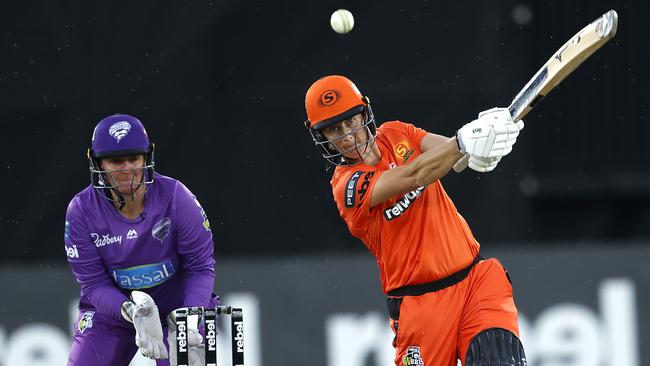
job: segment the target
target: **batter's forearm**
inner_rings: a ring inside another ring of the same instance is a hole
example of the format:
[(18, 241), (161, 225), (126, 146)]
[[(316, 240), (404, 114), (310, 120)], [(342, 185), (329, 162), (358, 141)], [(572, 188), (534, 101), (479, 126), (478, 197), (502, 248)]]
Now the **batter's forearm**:
[(418, 187), (428, 185), (445, 176), (450, 171), (453, 166), (463, 155), (458, 148), (456, 137), (452, 137), (438, 147), (428, 151), (419, 156), (411, 165), (414, 170), (415, 178), (415, 182)]

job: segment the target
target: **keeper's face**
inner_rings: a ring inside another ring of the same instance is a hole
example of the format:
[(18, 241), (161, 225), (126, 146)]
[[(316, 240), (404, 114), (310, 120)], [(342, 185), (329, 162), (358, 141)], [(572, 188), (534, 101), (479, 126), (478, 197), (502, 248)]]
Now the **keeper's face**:
[(358, 160), (362, 159), (362, 155), (366, 143), (369, 138), (367, 130), (364, 125), (364, 114), (359, 113), (334, 125), (326, 127), (321, 131), (324, 138), (329, 141), (328, 147), (333, 150), (338, 150), (347, 160)]
[(128, 194), (133, 192), (139, 188), (142, 182), (144, 171), (145, 158), (144, 155), (131, 155), (133, 156), (113, 157), (105, 158), (101, 160), (101, 168), (105, 173), (110, 185), (115, 187), (121, 193)]

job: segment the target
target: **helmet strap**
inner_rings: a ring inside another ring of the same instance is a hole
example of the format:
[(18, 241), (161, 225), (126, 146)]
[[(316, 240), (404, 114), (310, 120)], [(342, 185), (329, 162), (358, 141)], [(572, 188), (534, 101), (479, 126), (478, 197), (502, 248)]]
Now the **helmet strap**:
[(114, 190), (117, 196), (118, 196), (118, 200), (119, 204), (118, 211), (121, 211), (125, 206), (125, 200), (123, 195), (116, 190)]

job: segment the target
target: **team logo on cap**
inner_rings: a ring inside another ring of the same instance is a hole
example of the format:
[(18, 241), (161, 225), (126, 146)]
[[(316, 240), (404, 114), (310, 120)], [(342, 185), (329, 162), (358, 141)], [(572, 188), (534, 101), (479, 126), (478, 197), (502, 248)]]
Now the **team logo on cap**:
[(131, 129), (131, 125), (126, 121), (120, 121), (110, 126), (109, 130), (109, 134), (114, 138), (116, 139), (118, 143), (129, 133)]
[(332, 90), (326, 90), (321, 94), (320, 98), (320, 102), (324, 105), (326, 106), (330, 106), (336, 103), (338, 99), (338, 94), (336, 91)]

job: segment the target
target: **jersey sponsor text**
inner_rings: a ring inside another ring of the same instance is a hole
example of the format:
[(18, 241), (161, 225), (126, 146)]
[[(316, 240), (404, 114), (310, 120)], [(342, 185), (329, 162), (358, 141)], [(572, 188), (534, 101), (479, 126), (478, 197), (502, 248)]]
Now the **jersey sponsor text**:
[(124, 289), (134, 290), (139, 289), (150, 288), (161, 284), (171, 277), (175, 272), (172, 263), (168, 261), (169, 262), (149, 264), (123, 269), (113, 269), (111, 272), (114, 280), (118, 286)]
[(398, 217), (404, 213), (423, 191), (424, 191), (425, 187), (420, 187), (406, 194), (393, 206), (389, 208), (384, 211), (384, 215), (387, 221), (393, 220), (394, 218)]
[(117, 236), (109, 234), (105, 234), (101, 236), (99, 234), (95, 233), (90, 233), (91, 237), (96, 247), (101, 247), (113, 244), (121, 244), (122, 242), (122, 237), (121, 235)]

